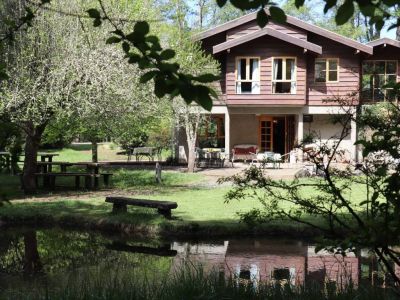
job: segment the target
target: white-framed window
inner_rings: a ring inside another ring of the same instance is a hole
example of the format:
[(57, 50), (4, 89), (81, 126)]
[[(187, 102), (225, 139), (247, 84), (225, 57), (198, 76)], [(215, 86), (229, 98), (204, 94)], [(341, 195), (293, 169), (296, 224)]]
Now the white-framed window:
[(319, 83), (334, 82), (339, 82), (339, 59), (335, 58), (327, 58), (325, 59), (316, 59), (315, 62), (315, 82)]
[(296, 94), (296, 57), (277, 57), (273, 58), (272, 73), (272, 94)]
[(238, 57), (236, 60), (236, 94), (260, 94), (260, 58), (256, 57)]
[(396, 60), (372, 60), (370, 61), (364, 61), (362, 68), (362, 96), (363, 100), (372, 101), (395, 100), (393, 94), (389, 92), (391, 90), (388, 88), (384, 88), (385, 84), (394, 83), (397, 81), (398, 65)]

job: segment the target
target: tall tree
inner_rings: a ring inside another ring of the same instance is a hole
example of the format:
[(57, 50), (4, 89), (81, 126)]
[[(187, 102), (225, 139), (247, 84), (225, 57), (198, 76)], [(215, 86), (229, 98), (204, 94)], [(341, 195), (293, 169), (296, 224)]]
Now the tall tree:
[[(89, 3), (76, 0), (74, 5), (61, 1), (52, 1), (52, 6), (37, 15), (30, 29), (17, 33), (14, 42), (5, 49), (3, 57), (8, 64), (10, 79), (1, 86), (2, 98), (0, 111), (8, 115), (12, 122), (24, 130), (26, 134), (23, 182), (25, 192), (32, 193), (36, 191), (35, 180), (37, 152), (45, 128), (53, 119), (78, 117), (85, 120), (85, 128), (92, 133), (105, 132), (114, 120), (116, 116), (137, 110), (147, 100), (140, 93), (133, 96), (140, 86), (139, 80), (141, 73), (124, 61), (123, 52), (104, 42), (111, 27), (106, 26), (99, 30), (94, 28), (87, 19), (83, 20), (75, 17), (76, 10), (84, 11)], [(117, 11), (116, 6), (112, 6), (113, 12)]]
[[(371, 41), (380, 37), (380, 30), (377, 30), (374, 25), (370, 25), (370, 17), (367, 17), (362, 14), (358, 6), (355, 7), (355, 11), (352, 17), (345, 24), (338, 26), (336, 20), (337, 9), (333, 7), (332, 11), (325, 13), (319, 9), (323, 4), (324, 0), (312, 1), (306, 1), (303, 6), (296, 8), (296, 0), (286, 0), (282, 7), (286, 14), (294, 16), (300, 19), (314, 24), (350, 38), (363, 42)], [(339, 3), (343, 3), (343, 1), (339, 1)]]
[[(6, 47), (3, 58), (7, 62), (10, 75), (12, 79), (4, 83), (1, 88), (2, 94), (2, 104), (0, 110), (9, 116), (12, 122), (20, 127), (26, 133), (24, 171), (23, 179), (25, 191), (30, 193), (35, 191), (35, 178), (37, 153), (42, 135), (49, 121), (60, 113), (68, 113), (71, 107), (75, 106), (73, 95), (76, 87), (80, 83), (80, 79), (73, 76), (65, 61), (69, 61), (71, 50), (75, 47), (77, 40), (74, 32), (78, 31), (76, 24), (63, 22), (53, 15), (43, 12), (34, 22), (34, 26), (24, 32), (16, 34), (14, 42)], [(66, 34), (65, 27), (72, 27)]]
[[(176, 60), (182, 70), (195, 76), (200, 75), (203, 71), (216, 75), (219, 73), (219, 67), (217, 62), (210, 56), (205, 54), (202, 50), (199, 44), (192, 42), (191, 33), (187, 28), (182, 27), (182, 22), (172, 19), (171, 26), (168, 33), (169, 39), (168, 39), (170, 47), (176, 49)], [(185, 132), (188, 148), (187, 158), (188, 164), (188, 171), (193, 173), (195, 166), (195, 150), (197, 139), (197, 134), (199, 126), (205, 112), (202, 108), (196, 105), (186, 105), (181, 97), (177, 97), (173, 102), (173, 109), (175, 116), (179, 121), (178, 123), (183, 124), (183, 128)], [(185, 0), (174, 0), (174, 2), (177, 7), (181, 7), (185, 4)]]

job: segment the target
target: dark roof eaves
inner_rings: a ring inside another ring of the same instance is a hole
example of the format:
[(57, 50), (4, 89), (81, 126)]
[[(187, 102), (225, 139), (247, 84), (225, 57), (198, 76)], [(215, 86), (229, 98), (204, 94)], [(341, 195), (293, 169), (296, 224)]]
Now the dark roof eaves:
[[(308, 23), (297, 18), (291, 16), (287, 16), (287, 23), (306, 30), (330, 39), (346, 45), (371, 55), (373, 54), (373, 47), (361, 43), (354, 40), (315, 25)], [(256, 19), (256, 13), (251, 13), (244, 16), (207, 30), (195, 35), (195, 40), (202, 40), (209, 37), (226, 31)]]
[(400, 48), (400, 41), (395, 40), (390, 38), (385, 37), (367, 43), (367, 45), (369, 45), (373, 47), (375, 47), (386, 44), (396, 47)]
[(232, 48), (252, 40), (266, 35), (269, 35), (273, 37), (306, 49), (318, 54), (322, 54), (322, 47), (316, 44), (294, 37), (287, 34), (271, 28), (264, 28), (255, 32), (244, 35), (235, 39), (233, 39), (217, 45), (213, 47), (213, 54), (219, 53), (230, 48)]

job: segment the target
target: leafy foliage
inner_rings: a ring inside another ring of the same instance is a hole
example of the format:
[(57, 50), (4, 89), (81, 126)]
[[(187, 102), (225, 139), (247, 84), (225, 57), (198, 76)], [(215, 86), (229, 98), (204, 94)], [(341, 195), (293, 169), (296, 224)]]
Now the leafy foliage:
[(144, 21), (136, 22), (133, 32), (125, 33), (116, 25), (112, 21), (102, 5), (102, 12), (92, 9), (88, 10), (88, 14), (93, 20), (93, 26), (100, 26), (103, 20), (108, 20), (114, 27), (113, 36), (107, 39), (107, 43), (112, 44), (120, 44), (127, 60), (131, 64), (137, 64), (139, 69), (148, 71), (142, 75), (141, 82), (144, 83), (152, 79), (154, 80), (154, 93), (159, 98), (169, 95), (173, 97), (180, 95), (189, 104), (193, 101), (208, 110), (211, 110), (213, 98), (218, 98), (214, 91), (208, 87), (200, 83), (210, 83), (220, 78), (212, 74), (204, 74), (200, 77), (195, 76), (181, 72), (179, 64), (169, 61), (175, 57), (175, 51), (171, 49), (163, 49), (158, 38), (150, 33), (150, 28), (148, 23)]
[[(392, 8), (397, 7), (399, 3), (395, 0), (347, 0), (322, 0), (325, 3), (323, 11), (326, 13), (332, 10), (336, 10), (335, 20), (338, 25), (342, 25), (349, 21), (353, 16), (355, 11), (355, 6), (359, 7), (362, 14), (367, 17), (370, 17), (370, 24), (375, 26), (378, 30), (382, 29), (386, 22), (391, 22), (393, 18), (395, 18)], [(250, 0), (230, 0), (230, 3), (237, 8), (244, 10), (258, 10), (257, 19), (258, 24), (263, 27), (267, 24), (270, 18), (275, 21), (284, 22), (286, 19), (285, 13), (277, 6), (275, 2), (270, 1), (258, 0), (254, 1)], [(304, 6), (306, 2), (305, 0), (295, 0), (295, 4), (296, 8), (300, 8)], [(400, 24), (400, 20), (398, 17), (395, 23), (390, 25), (390, 28), (397, 28)], [(221, 6), (225, 5), (228, 1), (216, 1)], [(266, 15), (263, 11), (265, 9), (269, 9), (270, 16)]]

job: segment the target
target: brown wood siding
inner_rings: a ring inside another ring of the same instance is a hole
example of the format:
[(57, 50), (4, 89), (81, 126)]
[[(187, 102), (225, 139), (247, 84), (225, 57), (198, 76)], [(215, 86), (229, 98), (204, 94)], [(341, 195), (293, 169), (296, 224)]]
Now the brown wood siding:
[(219, 96), (222, 95), (226, 94), (226, 55), (219, 55), (218, 57), (214, 57), (218, 62), (220, 65), (220, 80), (212, 83), (212, 86)]
[[(263, 37), (250, 42), (244, 45), (233, 48), (227, 56), (226, 73), (226, 97), (228, 105), (240, 105), (244, 104), (253, 105), (305, 105), (306, 62), (306, 57), (303, 53), (303, 49), (292, 45), (271, 37)], [(260, 94), (236, 94), (235, 62), (237, 56), (251, 56), (260, 57)], [(297, 87), (296, 94), (272, 94), (272, 58), (275, 57), (297, 57)]]
[[(309, 61), (307, 69), (307, 105), (332, 105), (332, 102), (327, 102), (324, 100), (335, 98), (345, 98), (350, 94), (359, 91), (360, 79), (360, 54), (356, 54), (354, 49), (353, 49), (319, 36), (311, 35), (309, 37), (309, 41), (321, 45), (323, 49), (323, 54), (316, 57), (309, 57), (308, 60)], [(315, 83), (315, 71), (314, 67), (316, 58), (339, 58), (339, 81), (334, 83)]]
[[(254, 32), (259, 30), (260, 28), (256, 21), (252, 21), (245, 24), (239, 26), (235, 28), (228, 30), (226, 34), (226, 39), (229, 40)], [(307, 40), (307, 32), (300, 29), (296, 27), (285, 24), (278, 24), (271, 22), (266, 26), (273, 29), (278, 30), (282, 32), (292, 36), (300, 39)]]

